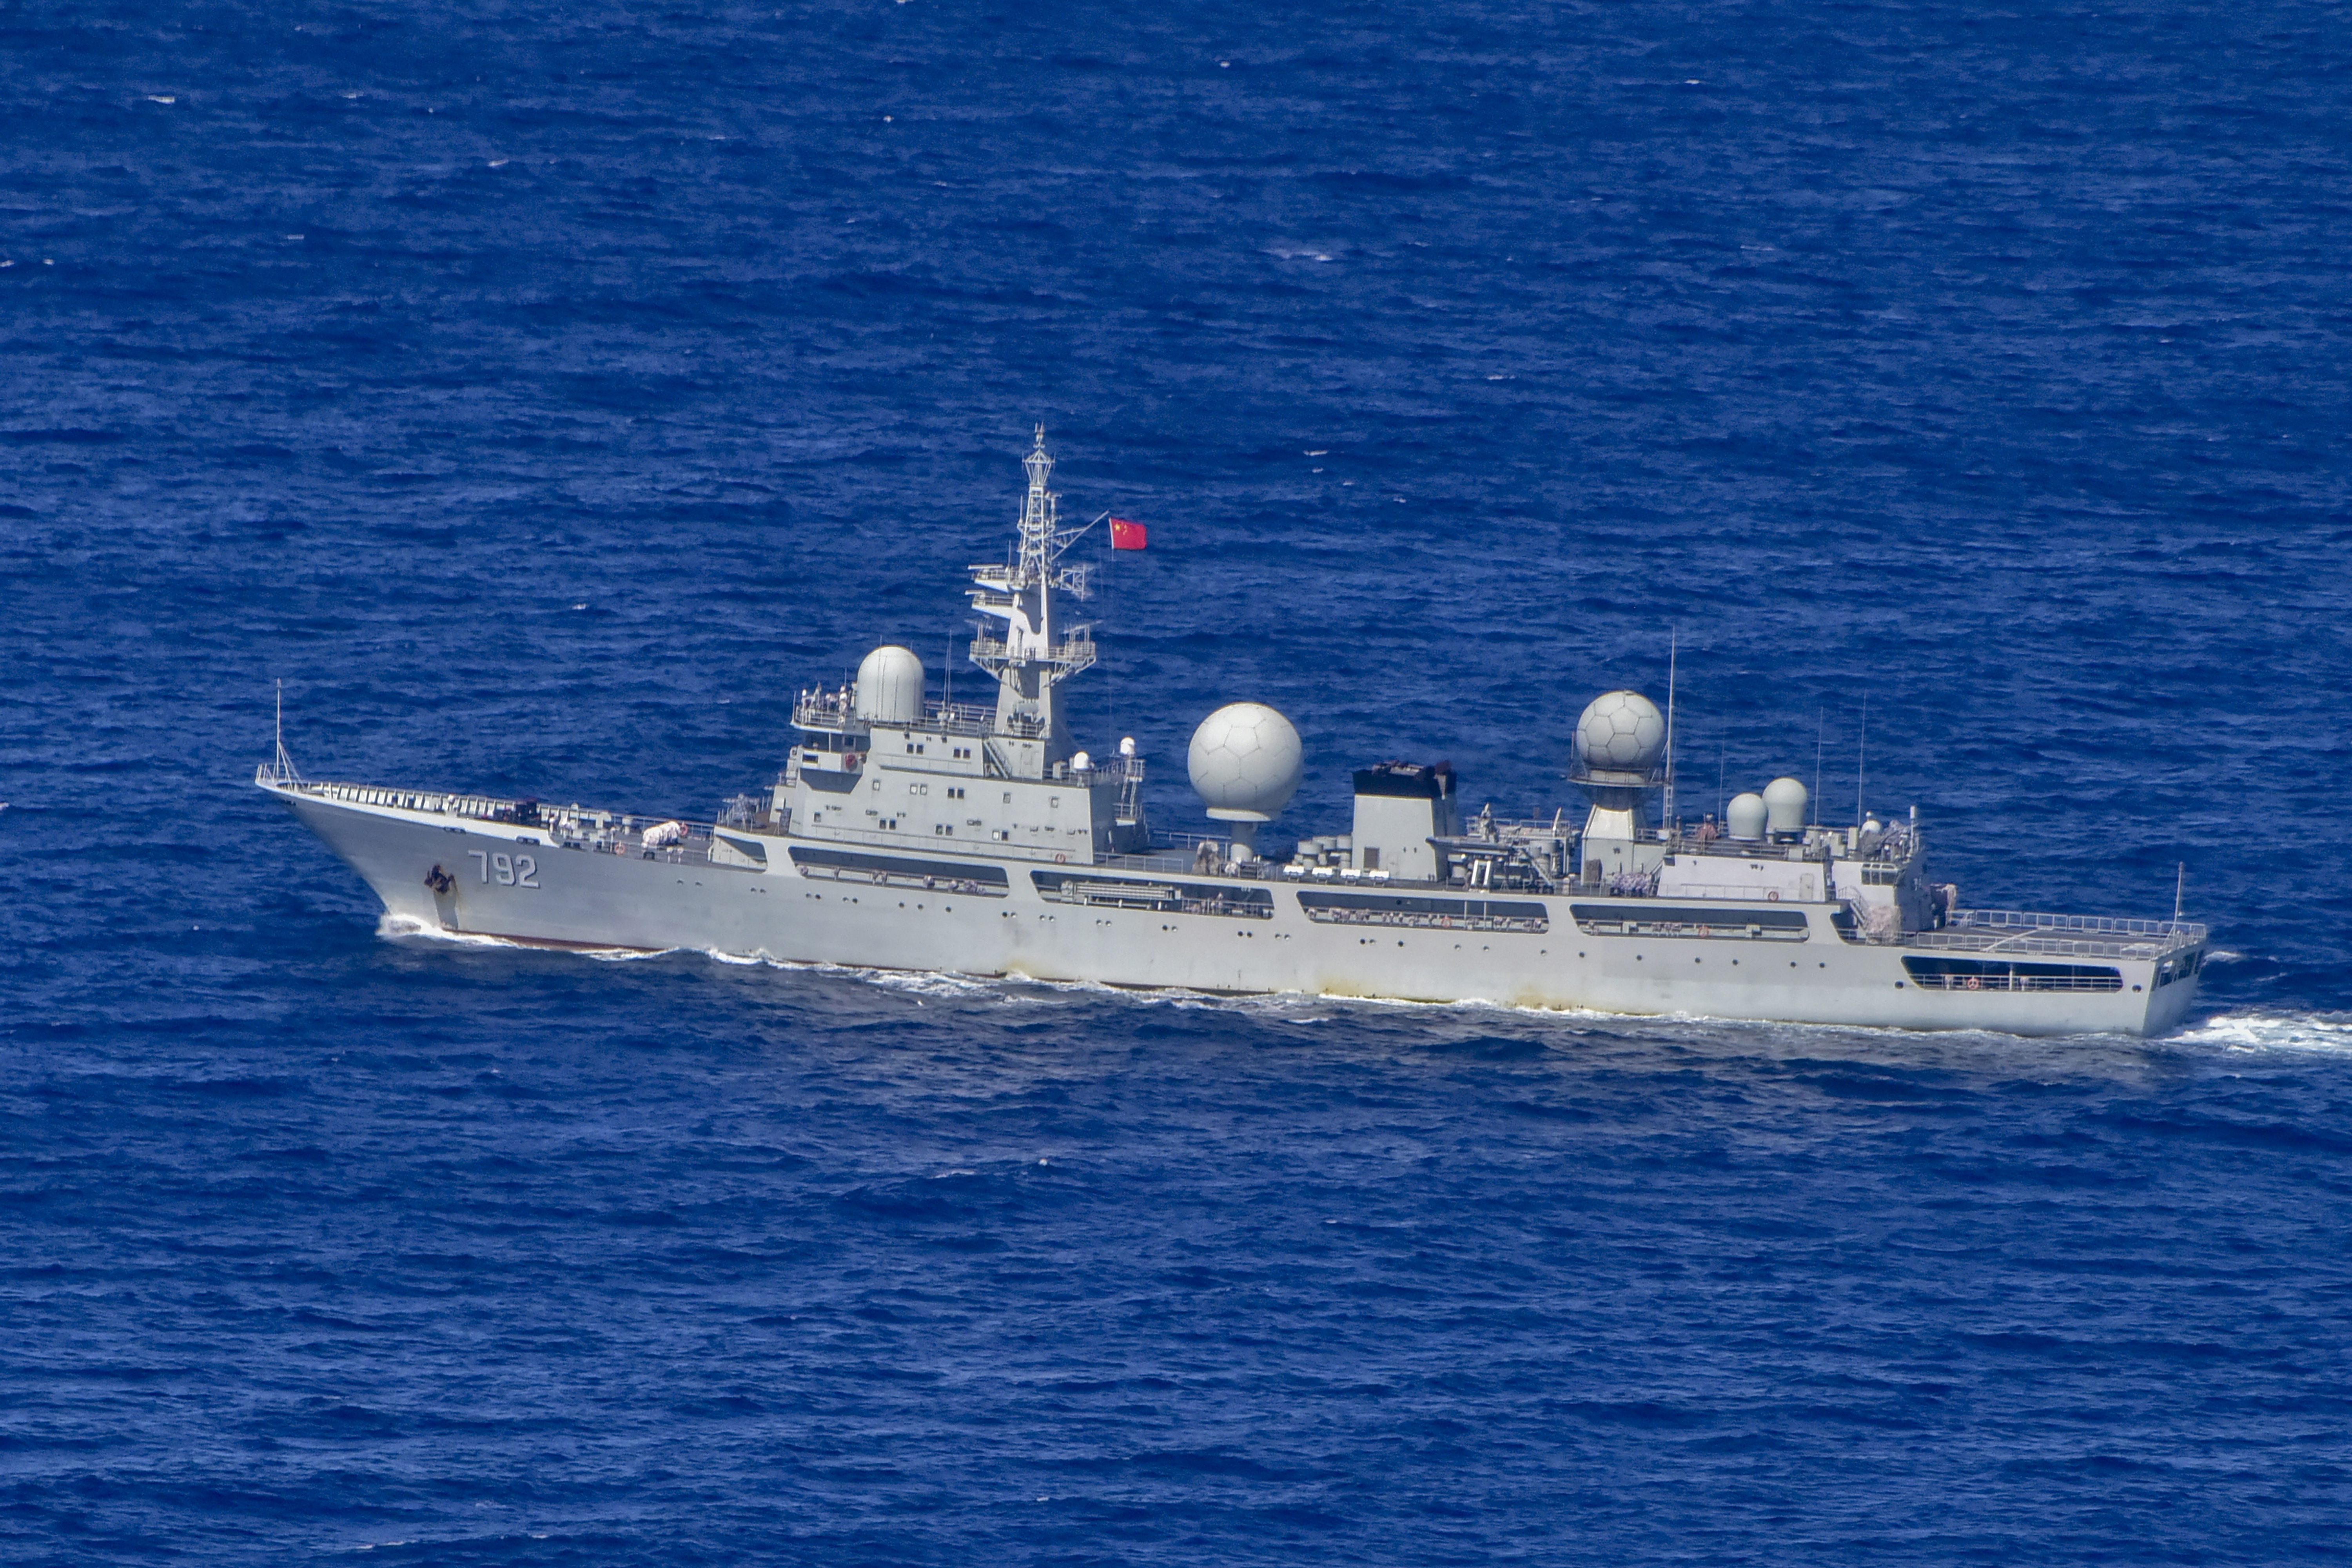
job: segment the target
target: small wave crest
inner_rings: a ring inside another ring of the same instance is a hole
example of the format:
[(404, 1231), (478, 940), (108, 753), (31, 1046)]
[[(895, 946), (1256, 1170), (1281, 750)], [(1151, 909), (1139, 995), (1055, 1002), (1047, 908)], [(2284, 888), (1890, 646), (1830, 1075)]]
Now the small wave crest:
[(2243, 1010), (2221, 1014), (2173, 1034), (2172, 1040), (2180, 1044), (2211, 1046), (2240, 1051), (2301, 1051), (2352, 1055), (2352, 1014), (2277, 1013)]

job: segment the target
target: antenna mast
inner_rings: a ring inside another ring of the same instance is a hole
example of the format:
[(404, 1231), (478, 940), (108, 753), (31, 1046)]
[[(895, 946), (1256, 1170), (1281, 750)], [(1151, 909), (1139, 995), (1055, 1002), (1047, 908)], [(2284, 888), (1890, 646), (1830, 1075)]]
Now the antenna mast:
[(2185, 862), (2178, 862), (2176, 887), (2176, 897), (2172, 921), (2177, 925), (2180, 922), (2183, 911), (2183, 902), (2185, 891)]
[(1664, 788), (1664, 813), (1669, 841), (1679, 839), (1679, 825), (1675, 804), (1675, 749), (1676, 677), (1676, 663), (1678, 652), (1678, 627), (1670, 628), (1670, 664), (1666, 744), (1666, 779)]
[(1024, 463), (1030, 482), (1018, 528), (1019, 549), (1014, 561), (972, 567), (973, 587), (966, 591), (975, 612), (1004, 622), (1001, 629), (985, 630), (968, 643), (968, 656), (999, 681), (997, 734), (1042, 740), (1058, 761), (1067, 746), (1054, 688), (1095, 664), (1096, 651), (1090, 625), (1059, 626), (1054, 603), (1057, 592), (1087, 597), (1087, 565), (1061, 565), (1063, 554), (1092, 526), (1065, 529), (1059, 521), (1058, 497), (1047, 487), (1055, 461), (1045, 449), (1043, 425)]
[(1817, 709), (1817, 739), (1816, 769), (1811, 800), (1814, 810), (1825, 812), (1825, 807), (1821, 795), (1823, 754), (1825, 740), (1825, 706)]
[(1865, 693), (1862, 700), (1860, 727), (1857, 749), (1857, 804), (1854, 828), (1858, 833), (1866, 816), (1864, 804), (1866, 754), (1867, 716), (1867, 697)]
[(272, 781), (282, 784), (301, 783), (301, 777), (292, 761), (283, 741), (283, 683), (281, 678), (276, 682), (275, 749), (270, 768)]

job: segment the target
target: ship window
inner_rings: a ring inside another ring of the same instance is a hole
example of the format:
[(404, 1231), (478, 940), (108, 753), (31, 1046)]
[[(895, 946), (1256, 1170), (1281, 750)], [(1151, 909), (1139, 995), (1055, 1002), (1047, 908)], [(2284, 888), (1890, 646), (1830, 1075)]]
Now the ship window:
[(1809, 923), (1804, 911), (1789, 908), (1763, 909), (1727, 904), (1709, 907), (1675, 907), (1631, 901), (1621, 904), (1571, 904), (1570, 914), (1581, 929), (1599, 934), (1631, 936), (1806, 941)]
[(1009, 791), (1005, 791), (1003, 796), (1003, 803), (1010, 804), (1013, 800), (1013, 794)]
[(2123, 988), (2120, 970), (2109, 967), (1943, 957), (1906, 957), (1902, 962), (1911, 980), (1924, 989), (2028, 991), (2118, 991)]
[(1058, 809), (1059, 803), (1059, 797), (1051, 797), (1049, 800), (1049, 809)]

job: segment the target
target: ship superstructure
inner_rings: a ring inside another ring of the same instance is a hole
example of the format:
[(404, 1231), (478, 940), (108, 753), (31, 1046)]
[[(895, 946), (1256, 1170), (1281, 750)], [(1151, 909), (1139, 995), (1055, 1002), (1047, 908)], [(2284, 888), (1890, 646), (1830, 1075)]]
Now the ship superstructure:
[(1086, 568), (1062, 563), (1066, 550), (1086, 529), (1062, 527), (1042, 427), (1025, 461), (1029, 481), (1011, 561), (971, 566), (971, 607), (990, 624), (969, 641), (969, 659), (997, 682), (994, 704), (960, 704), (926, 696), (926, 671), (912, 651), (891, 644), (866, 654), (852, 684), (800, 693), (793, 717), (801, 737), (772, 790), (767, 823), (810, 840), (902, 849), (912, 845), (1068, 862), (1149, 848), (1139, 808), (1144, 768), (1130, 741), (1099, 760), (1074, 747), (1062, 715), (1058, 687), (1096, 662), (1091, 626), (1062, 623), (1058, 602), (1087, 593)]
[(1520, 821), (1465, 811), (1450, 766), (1392, 760), (1356, 769), (1349, 830), (1260, 848), (1259, 836), (1297, 790), (1304, 760), (1296, 728), (1264, 704), (1233, 703), (1202, 721), (1186, 761), (1212, 832), (1155, 833), (1143, 815), (1144, 762), (1128, 738), (1097, 758), (1073, 743), (1059, 688), (1096, 662), (1093, 629), (1064, 611), (1087, 594), (1086, 569), (1063, 559), (1084, 529), (1062, 525), (1041, 429), (1010, 559), (971, 567), (969, 662), (995, 681), (993, 702), (956, 704), (906, 647), (877, 648), (841, 688), (803, 690), (794, 706), (797, 737), (775, 782), (699, 823), (523, 800), (302, 779), (282, 745), (256, 778), (362, 874), (394, 917), (421, 928), (547, 946), (655, 950), (685, 947), (795, 961), (1239, 993), (1277, 991), (1920, 1029), (1974, 1028), (2032, 1034), (2160, 1031), (2179, 1019), (2194, 995), (2208, 934), (2195, 924), (1970, 909), (1929, 874), (1916, 815), (1834, 828), (1812, 821), (1805, 786), (1785, 777), (1696, 825), (1651, 808), (1672, 794), (1666, 716), (1637, 691), (1604, 693), (1579, 717), (1569, 771), (1587, 807)]

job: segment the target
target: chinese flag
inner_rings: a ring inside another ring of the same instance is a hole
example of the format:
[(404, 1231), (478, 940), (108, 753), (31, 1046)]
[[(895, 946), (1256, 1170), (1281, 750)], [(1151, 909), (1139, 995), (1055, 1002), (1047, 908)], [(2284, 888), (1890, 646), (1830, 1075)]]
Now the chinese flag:
[(1114, 517), (1109, 519), (1113, 549), (1121, 550), (1141, 550), (1147, 549), (1148, 530), (1143, 524)]

